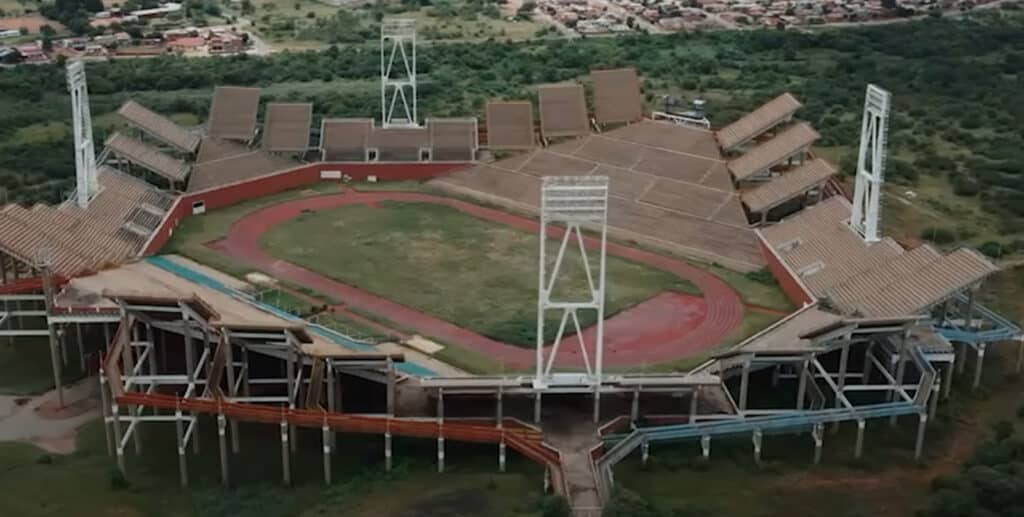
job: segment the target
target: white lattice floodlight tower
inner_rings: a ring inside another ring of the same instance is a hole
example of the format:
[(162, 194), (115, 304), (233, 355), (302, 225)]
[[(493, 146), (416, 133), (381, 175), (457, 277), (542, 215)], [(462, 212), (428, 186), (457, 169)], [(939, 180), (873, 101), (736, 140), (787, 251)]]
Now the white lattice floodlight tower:
[[(543, 178), (542, 183), (539, 246), (539, 267), (535, 388), (542, 389), (550, 385), (552, 378), (551, 371), (557, 356), (559, 343), (570, 320), (574, 327), (589, 381), (598, 389), (602, 380), (607, 227), (608, 188), (609, 179), (605, 176), (561, 176)], [(573, 239), (578, 247), (588, 286), (588, 297), (578, 300), (552, 300), (552, 293), (561, 272), (566, 250)], [(591, 364), (577, 312), (581, 310), (596, 310), (596, 330), (592, 347), (595, 357)], [(586, 251), (582, 231), (583, 226), (600, 230), (599, 264), (595, 275)], [(544, 350), (545, 315), (550, 310), (561, 311), (561, 319), (554, 343), (546, 358)], [(546, 245), (548, 225), (565, 226), (554, 262), (549, 269)]]
[[(380, 51), (381, 69), (381, 103), (382, 127), (397, 126), (418, 126), (417, 111), (416, 58), (416, 34), (415, 21), (411, 19), (387, 19), (382, 22)], [(395, 109), (400, 105), (400, 110), (396, 118)]]
[(866, 242), (876, 242), (880, 239), (879, 230), (881, 186), (884, 180), (888, 118), (891, 96), (889, 92), (873, 84), (868, 84), (866, 92), (852, 212), (850, 224), (863, 238)]
[(73, 123), (74, 145), (76, 172), (76, 202), (80, 207), (85, 208), (96, 193), (98, 189), (97, 175), (94, 152), (92, 130), (84, 63), (80, 61), (72, 61), (67, 66), (67, 78), (73, 113)]

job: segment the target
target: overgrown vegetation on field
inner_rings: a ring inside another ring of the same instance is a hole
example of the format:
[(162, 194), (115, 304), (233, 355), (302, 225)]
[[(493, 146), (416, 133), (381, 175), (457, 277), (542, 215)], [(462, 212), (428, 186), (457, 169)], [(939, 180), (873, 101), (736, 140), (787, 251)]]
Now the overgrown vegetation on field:
[[(522, 346), (536, 345), (536, 298), (537, 236), (465, 214), (453, 208), (433, 204), (381, 202), (378, 207), (353, 205), (304, 214), (276, 226), (260, 238), (261, 245), (274, 255), (333, 278), (438, 317), (498, 340)], [(667, 290), (700, 294), (691, 283), (667, 272), (608, 256), (607, 317)], [(567, 250), (563, 267), (564, 281), (554, 285), (552, 300), (579, 299), (588, 284), (574, 243)], [(546, 341), (554, 340), (559, 320), (554, 315), (546, 327)], [(594, 311), (580, 311), (580, 326), (585, 327), (595, 323)], [(549, 263), (553, 262), (558, 243), (552, 239)], [(596, 268), (597, 253), (588, 253), (592, 268)]]
[[(951, 232), (957, 240), (979, 245), (991, 241), (1005, 250), (1024, 237), (1024, 105), (1016, 101), (1024, 83), (1024, 16), (1015, 11), (998, 11), (954, 19), (930, 19), (904, 24), (815, 32), (745, 31), (510, 43), (496, 42), (423, 45), (419, 54), (421, 112), (433, 116), (480, 114), (486, 98), (531, 96), (532, 85), (583, 77), (590, 68), (635, 65), (645, 78), (645, 99), (658, 106), (662, 94), (706, 97), (716, 126), (728, 122), (771, 96), (788, 89), (805, 101), (800, 116), (814, 123), (823, 136), (820, 149), (849, 173), (858, 132), (864, 84), (875, 81), (894, 92), (889, 161), (890, 198), (885, 209), (890, 232), (918, 238), (925, 228), (936, 227)], [(267, 88), (265, 100), (314, 101), (317, 116), (373, 116), (377, 113), (379, 55), (375, 46), (358, 44), (321, 52), (282, 53), (262, 58), (192, 59), (166, 58), (89, 64), (93, 117), (101, 127), (96, 136), (101, 142), (113, 120), (102, 117), (130, 95), (164, 113), (190, 113), (204, 119), (213, 84), (259, 85)], [(73, 173), (68, 103), (62, 71), (55, 66), (21, 67), (0, 73), (0, 185), (11, 198), (26, 202), (57, 199)]]

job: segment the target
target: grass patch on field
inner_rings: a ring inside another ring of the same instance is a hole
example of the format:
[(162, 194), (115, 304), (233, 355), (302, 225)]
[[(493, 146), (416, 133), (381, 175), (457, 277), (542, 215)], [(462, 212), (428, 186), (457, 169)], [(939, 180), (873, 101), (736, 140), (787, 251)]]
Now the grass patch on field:
[[(535, 235), (464, 214), (451, 207), (431, 204), (383, 202), (376, 208), (363, 205), (344, 206), (304, 215), (277, 225), (261, 237), (260, 244), (269, 252), (284, 259), (490, 337), (521, 346), (535, 345), (537, 243)], [(690, 282), (663, 271), (613, 257), (608, 257), (607, 317), (667, 290), (699, 294)], [(565, 282), (555, 285), (552, 299), (579, 299), (587, 283), (575, 245), (566, 250)], [(593, 315), (580, 312), (582, 326), (593, 324)], [(558, 321), (552, 320), (548, 340), (554, 339)], [(591, 264), (596, 264), (596, 256), (590, 253)], [(550, 241), (553, 250), (557, 250), (557, 241)]]

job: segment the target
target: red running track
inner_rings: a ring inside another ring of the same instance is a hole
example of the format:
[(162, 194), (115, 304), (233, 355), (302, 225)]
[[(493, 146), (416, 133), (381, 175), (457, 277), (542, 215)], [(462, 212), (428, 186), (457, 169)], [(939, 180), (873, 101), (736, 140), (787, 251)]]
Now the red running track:
[[(502, 343), (421, 312), (272, 256), (259, 247), (258, 238), (273, 226), (310, 210), (321, 210), (349, 204), (372, 204), (382, 201), (415, 202), (446, 205), (473, 216), (528, 231), (536, 231), (537, 221), (455, 199), (412, 192), (385, 192), (361, 193), (349, 192), (293, 200), (270, 206), (244, 216), (233, 223), (224, 239), (210, 245), (223, 254), (293, 283), (307, 287), (343, 301), (349, 306), (375, 313), (426, 336), (472, 349), (491, 359), (503, 362), (511, 368), (527, 368), (535, 364), (535, 350)], [(677, 359), (698, 354), (715, 346), (742, 322), (744, 307), (740, 298), (732, 288), (715, 276), (685, 262), (642, 250), (609, 242), (607, 250), (610, 254), (671, 272), (693, 283), (703, 294), (704, 298), (666, 291), (605, 321), (605, 350), (604, 363), (606, 367), (634, 367)], [(584, 365), (577, 339), (572, 335), (560, 342), (557, 365), (578, 367)], [(585, 238), (585, 244), (590, 250), (599, 246), (598, 239)], [(549, 236), (556, 238), (564, 233), (558, 228), (549, 228)], [(583, 330), (587, 342), (595, 329), (591, 328)], [(593, 350), (588, 348), (589, 358), (593, 361)]]

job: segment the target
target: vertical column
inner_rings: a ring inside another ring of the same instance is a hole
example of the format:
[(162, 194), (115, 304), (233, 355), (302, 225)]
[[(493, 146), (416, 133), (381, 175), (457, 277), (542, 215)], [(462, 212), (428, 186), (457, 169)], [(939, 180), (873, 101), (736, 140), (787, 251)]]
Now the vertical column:
[(390, 471), (392, 467), (392, 438), (391, 434), (388, 430), (384, 436), (384, 443), (385, 467), (386, 471)]
[[(234, 355), (234, 346), (227, 332), (223, 332), (221, 337), (224, 341), (226, 358), (225, 359), (228, 387), (228, 395), (230, 401), (238, 396), (237, 390)], [(231, 449), (233, 454), (238, 454), (240, 451), (240, 442), (238, 420), (230, 420)]]
[(1022, 370), (1024, 370), (1024, 337), (1021, 337), (1018, 343), (1017, 359), (1016, 361), (1015, 372), (1018, 374), (1022, 373)]
[(534, 409), (534, 423), (539, 424), (541, 420), (541, 406), (542, 402), (541, 399), (542, 397), (541, 392), (539, 389), (535, 392)]
[(325, 421), (325, 423), (322, 427), (323, 464), (324, 472), (324, 480), (326, 485), (330, 485), (332, 472), (331, 454), (332, 434)]
[(872, 342), (867, 347), (864, 358), (863, 371), (861, 382), (861, 384), (870, 384), (870, 380), (872, 372), (872, 369), (874, 365), (871, 359), (873, 356), (873, 352), (875, 344)]
[(751, 357), (746, 357), (742, 366), (739, 400), (739, 410), (742, 412), (747, 410), (747, 400), (749, 384), (749, 376), (751, 364)]
[(857, 419), (857, 432), (855, 446), (854, 459), (860, 459), (862, 455), (863, 450), (863, 446), (865, 425), (865, 420), (861, 419)]
[(593, 421), (595, 424), (599, 422), (600, 416), (600, 400), (601, 396), (600, 391), (601, 385), (599, 383), (595, 385), (593, 396)]
[(506, 471), (506, 445), (503, 437), (499, 443), (498, 456), (499, 467), (499, 471), (503, 473)]
[(824, 430), (824, 425), (821, 423), (816, 423), (812, 431), (812, 437), (814, 441), (814, 465), (820, 464), (822, 454)]
[(99, 381), (104, 432), (108, 456), (114, 454), (114, 446), (110, 420), (111, 416), (110, 407), (110, 400), (111, 396), (108, 391), (108, 381), (105, 374), (103, 366), (101, 364), (99, 374)]
[(953, 375), (955, 367), (955, 352), (953, 361), (949, 362), (946, 366), (944, 370), (943, 393), (943, 398), (947, 400), (950, 395), (951, 389), (953, 381)]
[[(81, 324), (77, 323), (75, 325), (76, 339), (76, 343), (78, 351), (80, 367), (80, 371), (84, 376), (86, 373), (86, 362), (85, 353), (81, 328)], [(156, 373), (155, 367), (153, 367), (151, 373)]]
[(919, 416), (919, 423), (915, 448), (915, 460), (920, 462), (923, 452), (923, 444), (925, 435), (926, 425), (928, 418), (927, 414), (921, 413)]
[[(327, 375), (326, 381), (327, 385), (327, 398), (328, 412), (333, 413), (337, 412), (336, 379), (333, 364), (329, 359), (326, 363)], [(330, 439), (329, 443), (332, 448), (336, 445), (336, 433), (332, 430), (330, 433)]]
[(709, 460), (710, 455), (711, 443), (711, 437), (708, 435), (703, 435), (700, 440), (702, 452), (702, 457), (705, 461)]
[(388, 416), (394, 416), (395, 412), (395, 370), (394, 363), (391, 357), (388, 357), (386, 362), (387, 366), (387, 391), (386, 395), (387, 399), (387, 412)]
[(809, 360), (805, 359), (801, 362), (798, 373), (799, 378), (798, 381), (798, 387), (796, 409), (799, 410), (803, 410), (805, 403)]
[(175, 412), (175, 423), (177, 439), (177, 449), (179, 464), (179, 469), (180, 483), (182, 488), (187, 487), (188, 483), (187, 460), (185, 452), (184, 433), (181, 409), (177, 408)]
[(639, 415), (639, 388), (634, 388), (631, 406), (631, 422), (634, 426), (637, 423)]
[(289, 454), (289, 428), (286, 421), (283, 417), (280, 426), (281, 451), (283, 480), (285, 485), (290, 485), (291, 483), (290, 461)]
[[(296, 406), (297, 383), (296, 378), (296, 359), (297, 354), (289, 340), (287, 356), (286, 372), (288, 408), (293, 410)], [(289, 425), (290, 441), (290, 446), (292, 453), (297, 450), (296, 430), (294, 425)], [(299, 363), (298, 368), (302, 368), (301, 363)]]
[(762, 431), (759, 429), (754, 429), (753, 433), (752, 438), (754, 457), (755, 463), (760, 466), (761, 465), (763, 437)]
[(503, 428), (503, 387), (499, 386), (496, 397), (496, 426), (499, 428)]
[(222, 412), (217, 417), (218, 438), (221, 467), (222, 483), (225, 487), (229, 485), (229, 471), (228, 454), (226, 440), (226, 419)]
[(976, 389), (981, 385), (982, 370), (986, 347), (986, 343), (976, 343), (977, 349), (976, 360), (973, 384), (972, 385), (972, 389)]
[(111, 406), (112, 423), (117, 461), (118, 468), (122, 475), (126, 475), (126, 468), (124, 458), (124, 453), (121, 435), (119, 408), (115, 398)]
[[(847, 334), (846, 338), (847, 342), (842, 346), (840, 354), (839, 369), (837, 379), (837, 387), (836, 408), (841, 408), (841, 403), (839, 394), (843, 394), (846, 381), (849, 353), (849, 342), (851, 335)], [(834, 433), (838, 432), (841, 423), (837, 420), (830, 430)]]
[(696, 419), (698, 413), (699, 405), (699, 398), (701, 391), (701, 386), (697, 386), (693, 391), (691, 396), (689, 413), (690, 413), (689, 419), (689, 423), (693, 423)]
[[(906, 342), (904, 341), (901, 345), (896, 371), (895, 380), (895, 385), (890, 393), (889, 400), (893, 401), (900, 397), (896, 390), (901, 388), (903, 383), (906, 366)], [(898, 419), (898, 415), (893, 414), (890, 418), (890, 426), (896, 426)]]
[[(62, 384), (62, 375), (61, 364), (58, 358), (59, 350), (57, 331), (54, 324), (50, 323), (47, 317), (47, 323), (49, 339), (51, 360), (51, 365), (55, 388), (58, 398), (58, 403), (62, 408), (64, 405), (64, 396)], [(44, 264), (40, 271), (42, 276), (44, 295), (45, 309), (48, 315), (52, 309), (53, 298), (52, 285), (52, 280), (49, 266)]]
[(647, 466), (649, 458), (650, 446), (649, 442), (645, 438), (641, 444), (641, 457), (643, 466)]

